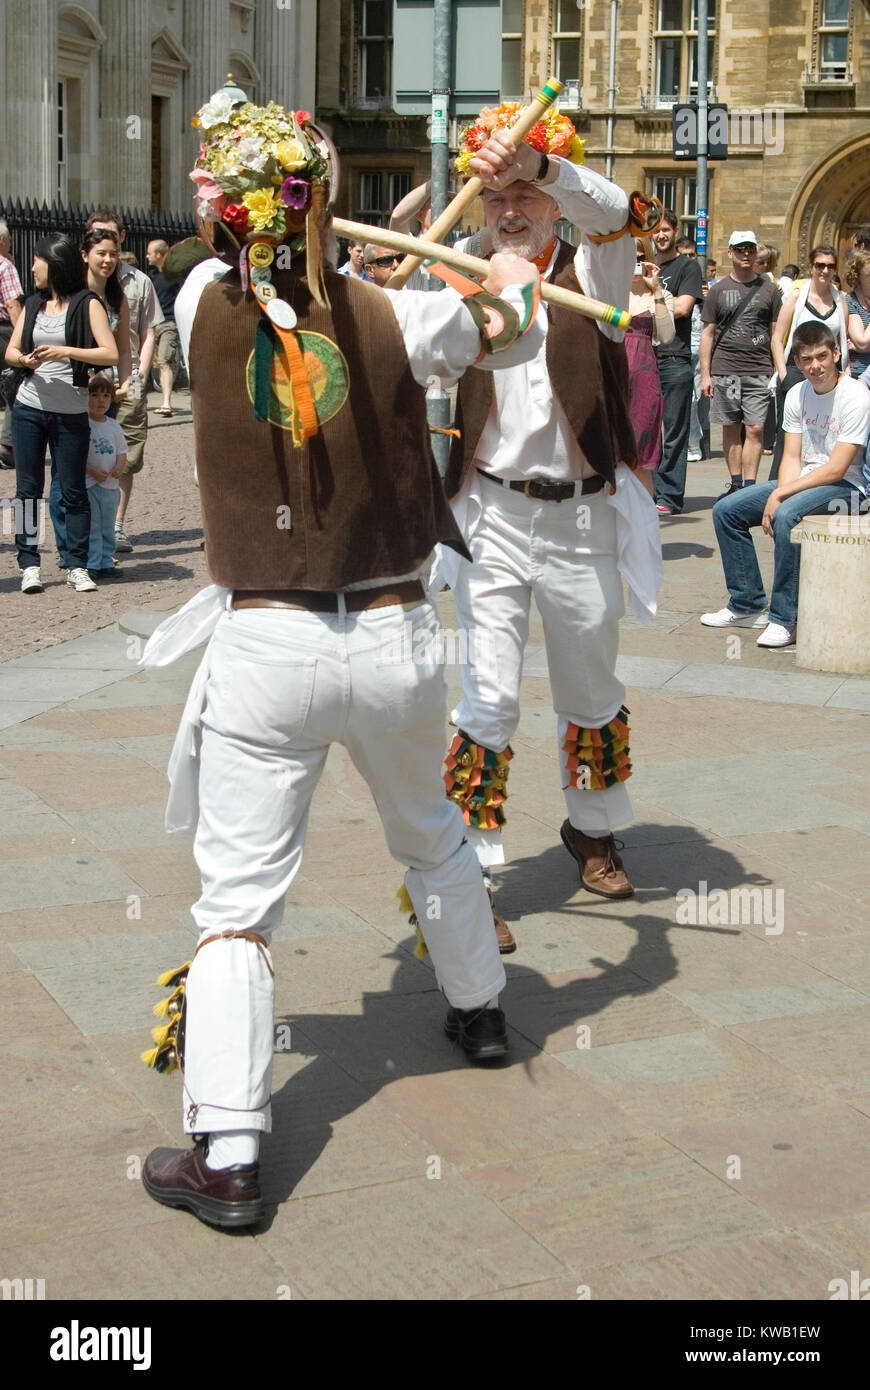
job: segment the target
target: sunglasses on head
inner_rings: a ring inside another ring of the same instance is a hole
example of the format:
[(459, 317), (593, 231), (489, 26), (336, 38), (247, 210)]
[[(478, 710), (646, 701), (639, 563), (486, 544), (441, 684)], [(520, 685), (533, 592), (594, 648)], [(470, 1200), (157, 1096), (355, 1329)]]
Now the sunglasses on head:
[(392, 254), (379, 257), (368, 263), (384, 268), (391, 266), (398, 257)]

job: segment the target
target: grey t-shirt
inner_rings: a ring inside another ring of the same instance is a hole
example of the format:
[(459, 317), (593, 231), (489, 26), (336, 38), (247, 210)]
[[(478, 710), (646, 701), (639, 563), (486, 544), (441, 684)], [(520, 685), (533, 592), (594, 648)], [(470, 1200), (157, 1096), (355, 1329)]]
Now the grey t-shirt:
[[(771, 376), (774, 367), (770, 344), (772, 328), (781, 308), (782, 298), (778, 287), (767, 278), (757, 276), (747, 284), (742, 284), (729, 275), (718, 280), (709, 290), (702, 309), (703, 323), (714, 325), (714, 342), (719, 339), (711, 363), (711, 376)], [(719, 326), (734, 313), (742, 300), (760, 281), (751, 302), (741, 313), (738, 319), (720, 335)]]
[[(88, 413), (88, 392), (86, 387), (78, 387), (73, 384), (72, 362), (68, 357), (43, 363), (23, 380), (16, 397), (17, 403), (41, 410), (62, 413)], [(37, 315), (34, 327), (33, 346), (64, 346), (66, 342), (66, 312), (61, 315), (50, 316), (41, 311)]]

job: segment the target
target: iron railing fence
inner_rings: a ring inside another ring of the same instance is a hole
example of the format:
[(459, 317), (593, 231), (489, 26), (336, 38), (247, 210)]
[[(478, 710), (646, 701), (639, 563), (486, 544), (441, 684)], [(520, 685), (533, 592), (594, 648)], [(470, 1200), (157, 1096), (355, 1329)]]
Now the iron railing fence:
[[(51, 204), (0, 198), (0, 217), (8, 223), (12, 241), (11, 254), (18, 270), (25, 294), (33, 291), (31, 268), (34, 245), (41, 237), (51, 232), (64, 232), (79, 241), (83, 238), (93, 206), (60, 203), (56, 201)], [(126, 231), (123, 249), (133, 253), (140, 268), (147, 271), (146, 248), (151, 239), (163, 238), (169, 245), (197, 233), (193, 216), (165, 211), (119, 209)]]

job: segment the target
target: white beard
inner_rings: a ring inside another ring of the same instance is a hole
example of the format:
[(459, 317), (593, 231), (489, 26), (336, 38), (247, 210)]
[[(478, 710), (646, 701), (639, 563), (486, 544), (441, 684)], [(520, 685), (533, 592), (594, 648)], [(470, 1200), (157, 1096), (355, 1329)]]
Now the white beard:
[(498, 225), (491, 233), (494, 252), (512, 252), (525, 259), (532, 260), (543, 253), (552, 240), (555, 233), (553, 228), (529, 224), (523, 233), (519, 233), (515, 236), (506, 237)]

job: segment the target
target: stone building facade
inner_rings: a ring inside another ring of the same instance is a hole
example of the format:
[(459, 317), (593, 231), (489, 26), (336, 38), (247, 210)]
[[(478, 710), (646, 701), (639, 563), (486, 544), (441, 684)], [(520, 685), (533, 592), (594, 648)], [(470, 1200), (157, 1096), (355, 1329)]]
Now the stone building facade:
[[(390, 109), (393, 0), (0, 0), (0, 61), (5, 79), (0, 95), (3, 134), (0, 197), (186, 211), (192, 206), (187, 174), (195, 156), (191, 114), (231, 73), (252, 98), (310, 109), (331, 130), (342, 156), (341, 213), (380, 225), (406, 190), (428, 176), (430, 151), (425, 117), (400, 117)], [(868, 0), (711, 0), (710, 97), (730, 107), (730, 157), (710, 166), (710, 253), (721, 259), (730, 229), (748, 225), (802, 265), (812, 244), (827, 239), (842, 248), (856, 224), (870, 217), (870, 7)], [(587, 142), (587, 161), (623, 185), (658, 192), (692, 230), (695, 218), (695, 163), (673, 161), (671, 150), (671, 105), (695, 97), (696, 0), (617, 0), (615, 100), (609, 103), (612, 0), (502, 0), (502, 96), (525, 100), (553, 71), (566, 83), (563, 102)]]
[[(867, 0), (710, 0), (710, 97), (729, 106), (731, 140), (728, 160), (709, 164), (709, 253), (722, 261), (730, 230), (748, 226), (781, 249), (781, 261), (805, 262), (810, 247), (822, 239), (843, 247), (856, 223), (870, 219), (870, 10)], [(612, 0), (502, 0), (502, 96), (525, 99), (553, 72), (565, 82), (563, 102), (585, 139), (589, 166), (611, 174), (622, 186), (659, 192), (692, 231), (695, 221), (695, 164), (672, 159), (671, 105), (696, 97), (697, 0), (619, 0), (617, 6), (615, 97), (611, 108), (608, 88)], [(425, 118), (400, 118), (390, 111), (390, 0), (319, 0), (318, 111), (333, 131), (343, 159), (342, 213), (371, 222), (382, 222), (401, 193), (428, 174), (429, 154)]]
[(0, 97), (3, 137), (0, 164), (0, 197), (51, 203), (106, 203), (122, 207), (190, 212), (193, 188), (187, 177), (197, 150), (189, 119), (230, 73), (250, 97), (313, 110), (315, 97), (316, 0), (81, 0), (0, 0), (0, 67), (5, 75)]

